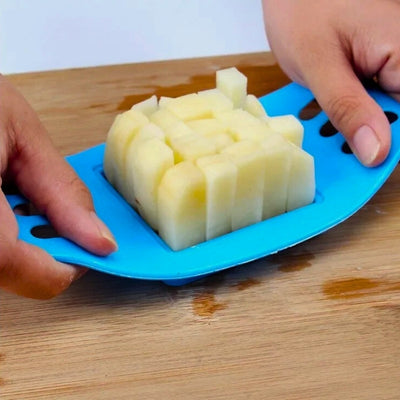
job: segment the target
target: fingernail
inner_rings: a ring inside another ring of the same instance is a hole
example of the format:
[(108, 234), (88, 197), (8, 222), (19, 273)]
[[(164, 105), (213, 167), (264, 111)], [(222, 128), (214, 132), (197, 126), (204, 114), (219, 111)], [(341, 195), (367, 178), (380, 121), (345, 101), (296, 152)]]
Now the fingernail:
[(59, 271), (62, 271), (64, 274), (67, 270), (68, 272), (68, 281), (67, 283), (69, 287), (69, 284), (77, 280), (83, 276), (88, 270), (88, 268), (86, 267), (81, 266), (73, 264), (57, 262), (59, 266)]
[(375, 132), (370, 126), (364, 125), (358, 129), (353, 138), (353, 149), (355, 154), (362, 163), (367, 166), (371, 165), (375, 160), (378, 154), (380, 147), (380, 142)]
[(116, 242), (113, 236), (108, 228), (104, 223), (104, 222), (100, 220), (98, 216), (93, 212), (91, 212), (91, 217), (94, 222), (96, 225), (102, 237), (106, 239), (111, 243), (112, 243), (115, 249), (118, 247)]
[(73, 278), (73, 281), (75, 281), (79, 279), (88, 272), (88, 268), (84, 267), (76, 267), (77, 271)]

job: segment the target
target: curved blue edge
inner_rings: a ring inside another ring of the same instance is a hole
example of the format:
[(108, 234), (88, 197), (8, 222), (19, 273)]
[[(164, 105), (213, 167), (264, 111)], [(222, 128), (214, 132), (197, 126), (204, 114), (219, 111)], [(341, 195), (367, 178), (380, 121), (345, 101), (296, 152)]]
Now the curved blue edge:
[[(161, 280), (172, 285), (180, 285), (209, 274), (272, 254), (306, 240), (331, 228), (352, 215), (367, 202), (382, 185), (398, 163), (400, 153), (399, 120), (392, 124), (393, 135), (392, 148), (388, 158), (381, 166), (372, 169), (364, 167), (351, 155), (342, 152), (341, 147), (344, 141), (340, 134), (327, 138), (320, 136), (319, 129), (328, 119), (322, 111), (314, 119), (303, 122), (305, 130), (304, 149), (314, 156), (315, 162), (317, 193), (316, 201), (310, 205), (177, 252), (171, 250), (128, 204), (122, 198), (107, 181), (102, 174), (102, 164), (105, 145), (103, 144), (66, 158), (89, 188), (93, 196), (97, 213), (111, 229), (119, 245), (119, 251), (107, 257), (97, 257), (64, 238), (40, 239), (31, 235), (31, 228), (38, 223), (47, 223), (43, 217), (18, 217), (21, 239), (43, 248), (60, 261), (82, 265), (104, 272), (130, 278)], [(314, 98), (310, 91), (294, 83), (261, 98), (262, 103), (269, 115), (293, 114), (297, 116), (302, 108)], [(389, 97), (379, 92), (370, 92), (384, 110), (400, 114), (400, 105)], [(9, 203), (13, 206), (24, 200), (17, 196), (8, 196)]]

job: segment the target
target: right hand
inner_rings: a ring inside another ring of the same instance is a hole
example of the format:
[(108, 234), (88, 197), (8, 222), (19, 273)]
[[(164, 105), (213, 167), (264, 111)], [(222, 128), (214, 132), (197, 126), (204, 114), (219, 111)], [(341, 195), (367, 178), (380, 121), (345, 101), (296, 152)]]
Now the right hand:
[(376, 166), (384, 161), (389, 151), (391, 143), (391, 130), (390, 125), (382, 109), (368, 94), (362, 84), (362, 80), (374, 78), (385, 91), (400, 101), (400, 48), (398, 42), (400, 34), (400, 2), (396, 0), (321, 0), (311, 2), (307, 0), (263, 0), (266, 29), (271, 48), (284, 71), (295, 81), (310, 88), (318, 102), (325, 111), (335, 127), (342, 133), (360, 162), (367, 166)]

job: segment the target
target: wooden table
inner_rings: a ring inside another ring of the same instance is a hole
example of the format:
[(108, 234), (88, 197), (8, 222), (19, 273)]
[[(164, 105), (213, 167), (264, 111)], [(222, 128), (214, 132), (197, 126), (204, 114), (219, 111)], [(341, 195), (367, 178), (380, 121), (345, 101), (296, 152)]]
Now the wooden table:
[[(184, 287), (172, 288), (158, 282), (136, 281), (90, 272), (58, 298), (43, 302), (25, 299), (1, 291), (0, 376), (1, 399), (58, 399), (236, 399), (346, 399), (400, 399), (400, 393), (400, 191), (400, 172), (398, 168), (377, 195), (353, 217), (330, 231), (282, 253), (210, 277)], [(38, 112), (61, 152), (68, 154), (102, 142), (115, 115), (151, 94), (174, 96), (214, 86), (214, 72), (219, 68), (235, 65), (249, 77), (249, 92), (260, 96), (289, 82), (269, 54), (249, 54), (234, 56), (81, 69), (10, 76)]]

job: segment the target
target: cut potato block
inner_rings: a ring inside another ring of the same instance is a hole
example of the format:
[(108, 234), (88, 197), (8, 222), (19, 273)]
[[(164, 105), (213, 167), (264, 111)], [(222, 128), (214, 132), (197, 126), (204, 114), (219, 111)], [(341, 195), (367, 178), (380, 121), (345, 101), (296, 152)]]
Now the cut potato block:
[(227, 129), (231, 129), (238, 125), (244, 127), (248, 127), (259, 126), (263, 124), (260, 120), (244, 110), (239, 108), (240, 109), (236, 109), (230, 110), (226, 112), (220, 113), (215, 118)]
[(174, 159), (173, 150), (161, 140), (157, 138), (146, 139), (139, 142), (133, 147), (131, 157), (127, 160), (128, 168), (125, 193), (129, 193), (130, 204), (134, 206), (153, 229), (158, 230), (158, 190), (161, 180), (164, 175), (174, 164)]
[(170, 126), (177, 123), (178, 122), (180, 122), (179, 118), (169, 111), (163, 108), (164, 109), (159, 109), (154, 113), (151, 115), (149, 119), (158, 126), (164, 130), (168, 128)]
[(159, 99), (158, 104), (159, 108), (165, 108), (168, 103), (169, 102), (174, 99), (171, 97), (161, 96)]
[(172, 141), (183, 136), (191, 136), (195, 133), (186, 123), (182, 121), (177, 122), (170, 125), (166, 128), (164, 129), (166, 140), (166, 141), (170, 146)]
[(220, 113), (231, 110), (235, 107), (234, 106), (232, 100), (219, 90), (215, 88), (198, 92), (199, 97), (205, 99), (209, 105), (213, 117)]
[(235, 141), (248, 140), (257, 141), (261, 141), (267, 138), (269, 135), (274, 133), (270, 127), (264, 122), (245, 111), (241, 109), (237, 109), (229, 111), (217, 115), (217, 119), (226, 129), (231, 135)]
[(187, 126), (191, 128), (195, 132), (199, 134), (204, 136), (208, 136), (224, 132), (226, 131), (226, 127), (221, 122), (214, 118), (210, 118), (206, 119), (203, 119), (188, 121)]
[(169, 111), (182, 121), (186, 121), (196, 119), (208, 118), (212, 117), (211, 109), (207, 101), (202, 97), (195, 93), (194, 93), (172, 99), (167, 101), (165, 105), (165, 109)]
[(252, 115), (256, 117), (264, 120), (268, 120), (268, 116), (266, 112), (266, 111), (257, 97), (249, 93), (246, 97), (243, 109), (248, 112)]
[(161, 181), (158, 191), (158, 229), (160, 237), (174, 250), (179, 250), (196, 244), (204, 241), (206, 236), (206, 196), (205, 179), (199, 168), (189, 161), (185, 161), (175, 165), (167, 171)]
[(150, 122), (148, 124), (144, 125), (134, 137), (128, 146), (126, 153), (125, 171), (124, 172), (125, 180), (119, 189), (121, 193), (128, 202), (136, 209), (137, 207), (135, 189), (132, 176), (133, 173), (131, 160), (137, 158), (137, 153), (136, 148), (141, 142), (146, 141), (152, 139), (157, 139), (160, 141), (165, 142), (165, 133), (156, 125)]
[(234, 230), (262, 221), (263, 203), (264, 175), (265, 171), (265, 154), (258, 144), (248, 141), (234, 143), (234, 144), (224, 149), (221, 153), (227, 155), (237, 168), (237, 176), (236, 189), (231, 221), (232, 221), (232, 230)]
[(281, 135), (277, 134), (270, 136), (260, 144), (265, 153), (266, 159), (264, 181), (263, 208), (262, 219), (264, 220), (284, 213), (286, 210), (288, 190), (289, 175), (291, 164), (291, 144), (286, 141)]
[(214, 238), (230, 232), (232, 228), (231, 217), (235, 198), (237, 175), (237, 168), (235, 164), (230, 161), (228, 157), (221, 154), (215, 154), (210, 156), (200, 158), (195, 162), (204, 175), (206, 183), (206, 240)]
[(268, 126), (264, 124), (249, 126), (247, 127), (239, 125), (233, 127), (229, 130), (232, 136), (236, 141), (249, 140), (256, 142), (263, 141), (271, 135), (275, 134), (275, 132), (271, 130)]
[(302, 147), (303, 138), (304, 134), (304, 128), (300, 121), (296, 117), (292, 115), (283, 115), (281, 116), (269, 117), (267, 122), (269, 126), (273, 131), (281, 133), (286, 139), (299, 147)]
[(186, 135), (171, 139), (170, 142), (171, 148), (173, 149), (175, 156), (175, 162), (178, 163), (182, 161), (193, 161), (199, 158), (216, 153), (216, 147), (212, 141), (205, 137), (199, 135), (193, 134), (191, 135)]
[(305, 206), (313, 202), (315, 195), (316, 188), (315, 183), (315, 173), (314, 158), (302, 149), (291, 143), (289, 143), (291, 152), (290, 156), (291, 158), (291, 165), (289, 175), (287, 202), (286, 210), (289, 211)]
[(224, 94), (231, 99), (235, 108), (239, 108), (244, 106), (246, 98), (247, 92), (247, 77), (235, 68), (227, 68), (216, 72), (216, 87)]
[(234, 141), (232, 137), (228, 134), (223, 132), (208, 136), (208, 138), (214, 145), (218, 153), (225, 148), (229, 146), (234, 143)]
[(234, 142), (233, 138), (226, 131), (226, 127), (220, 122), (216, 119), (202, 119), (198, 120), (188, 121), (187, 124), (193, 131), (199, 134), (208, 138), (215, 146), (217, 152), (220, 152), (224, 148), (228, 146)]
[(147, 116), (148, 116), (157, 111), (158, 107), (158, 103), (156, 95), (154, 95), (149, 98), (132, 106), (131, 109), (134, 110), (141, 112)]
[(127, 149), (131, 141), (140, 129), (149, 122), (148, 118), (142, 113), (136, 110), (129, 110), (117, 116), (108, 133), (106, 143), (106, 147), (104, 159), (104, 172), (106, 177), (118, 190), (123, 186), (126, 154)]
[(166, 136), (164, 132), (160, 127), (155, 124), (151, 122), (150, 122), (145, 125), (140, 128), (140, 129), (134, 137), (131, 142), (131, 146), (141, 141), (156, 138), (165, 141), (165, 136)]

